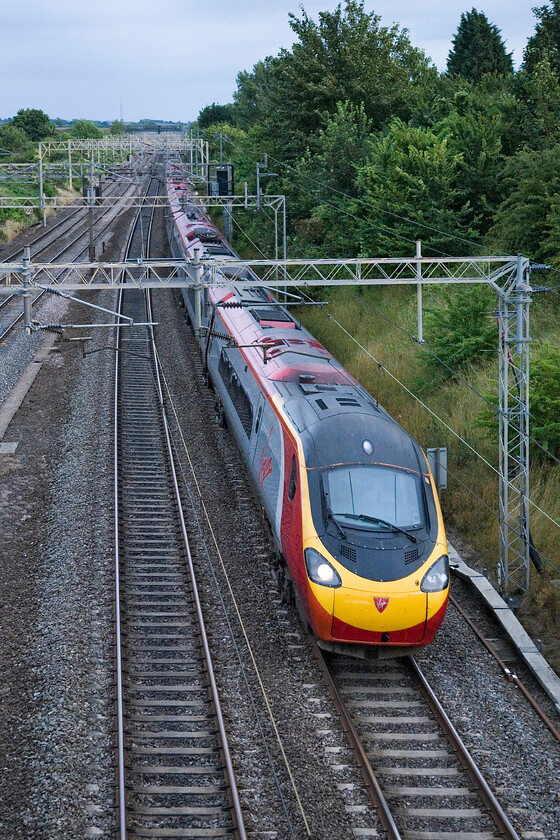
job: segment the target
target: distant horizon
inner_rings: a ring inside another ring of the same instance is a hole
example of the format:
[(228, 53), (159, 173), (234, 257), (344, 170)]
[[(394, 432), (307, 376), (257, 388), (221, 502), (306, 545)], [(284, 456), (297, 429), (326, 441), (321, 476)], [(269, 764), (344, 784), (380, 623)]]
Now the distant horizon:
[[(70, 119), (66, 119), (58, 116), (54, 117), (48, 114), (49, 118), (52, 123), (59, 121), (67, 125), (71, 125), (80, 120), (85, 119), (89, 122), (99, 125), (110, 125), (116, 122), (121, 122), (121, 119), (103, 119), (85, 118), (81, 116)], [(193, 120), (170, 120), (150, 118), (144, 117), (138, 120), (122, 120), (123, 124), (139, 125), (144, 122), (149, 123), (165, 125), (187, 125), (195, 121)], [(0, 117), (0, 123), (4, 124), (13, 120), (17, 113), (8, 117)]]

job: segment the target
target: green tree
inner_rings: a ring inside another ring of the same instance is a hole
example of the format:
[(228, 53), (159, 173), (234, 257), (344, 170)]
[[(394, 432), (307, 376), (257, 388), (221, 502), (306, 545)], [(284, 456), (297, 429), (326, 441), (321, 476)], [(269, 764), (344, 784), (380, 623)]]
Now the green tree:
[(554, 233), (557, 220), (557, 205), (560, 192), (560, 144), (549, 148), (534, 150), (524, 149), (508, 160), (504, 168), (504, 179), (506, 186), (507, 196), (497, 210), (492, 228), (489, 232), (489, 244), (506, 252), (523, 254), (539, 261), (545, 261), (550, 254), (551, 237)]
[(517, 81), (519, 96), (525, 107), (526, 111), (523, 120), (523, 125), (526, 142), (533, 147), (541, 147), (557, 143), (560, 136), (560, 79), (552, 67), (548, 54), (545, 53), (541, 59), (532, 68), (531, 72), (523, 70), (519, 73)]
[(494, 213), (505, 196), (503, 180), (503, 169), (508, 155), (515, 151), (515, 145), (520, 139), (517, 127), (519, 108), (511, 84), (504, 83), (503, 77), (488, 74), (477, 85), (461, 78), (460, 86), (448, 101), (449, 113), (433, 125), (434, 133), (448, 141), (450, 150), (461, 156), (457, 166), (456, 185), (459, 205), (470, 207), (479, 232), (485, 234), (492, 222)]
[(69, 133), (69, 137), (84, 139), (88, 138), (95, 139), (99, 139), (103, 137), (103, 132), (94, 122), (83, 119), (77, 119)]
[(533, 436), (549, 450), (558, 456), (560, 451), (560, 352), (556, 347), (546, 344), (538, 348), (531, 359), (531, 384), (530, 407), (532, 418), (531, 431)]
[[(439, 358), (455, 372), (459, 372), (469, 365), (481, 359), (487, 359), (490, 351), (497, 351), (498, 335), (496, 322), (491, 313), (496, 304), (495, 295), (487, 286), (468, 285), (463, 287), (447, 288), (443, 287), (430, 293), (429, 302), (425, 309), (425, 332), (427, 345), (436, 353)], [(432, 355), (425, 354), (424, 359), (426, 366), (440, 379), (448, 378), (453, 374)]]
[(320, 12), (318, 24), (311, 20), (303, 9), (301, 20), (290, 14), (290, 24), (299, 39), (290, 53), (284, 53), (279, 73), (286, 86), (286, 104), (301, 126), (312, 131), (323, 127), (326, 115), (334, 113), (338, 102), (347, 101), (357, 105), (363, 103), (366, 115), (371, 119), (374, 128), (381, 128), (392, 115), (407, 116), (417, 83), (430, 73), (430, 65), (424, 53), (411, 45), (406, 32), (395, 25), (390, 28), (382, 27), (380, 16), (365, 12), (363, 0), (346, 0), (344, 13), (339, 5), (334, 12)]
[(161, 133), (161, 127), (155, 121), (148, 119), (141, 119), (138, 124), (139, 130), (148, 132)]
[(33, 142), (37, 142), (54, 135), (56, 130), (47, 114), (40, 110), (36, 109), (20, 109), (12, 121), (12, 125), (24, 131), (28, 138)]
[(473, 8), (470, 12), (462, 13), (460, 22), (457, 32), (453, 39), (453, 47), (448, 56), (447, 67), (447, 73), (460, 75), (472, 81), (479, 81), (483, 75), (490, 73), (496, 73), (500, 75), (513, 75), (512, 53), (506, 53), (505, 45), (501, 37), (500, 31), (494, 24), (490, 24), (484, 13)]
[(527, 73), (531, 74), (539, 63), (546, 57), (556, 75), (560, 80), (560, 0), (551, 0), (550, 5), (544, 5), (532, 9), (537, 19), (534, 35), (529, 38), (524, 54), (523, 68)]
[(329, 117), (325, 128), (320, 131), (314, 144), (314, 151), (308, 150), (295, 167), (296, 173), (292, 173), (283, 188), (286, 193), (299, 248), (310, 256), (350, 256), (359, 250), (359, 243), (354, 236), (355, 226), (350, 218), (345, 218), (346, 211), (352, 212), (351, 199), (360, 196), (362, 191), (356, 180), (357, 169), (365, 164), (372, 147), (372, 138), (369, 120), (362, 105), (358, 106), (346, 102), (338, 104), (335, 114)]
[(346, 0), (344, 12), (340, 5), (332, 12), (320, 12), (318, 24), (302, 9), (301, 18), (290, 15), (290, 24), (298, 39), (290, 51), (282, 50), (277, 58), (260, 67), (258, 75), (238, 77), (245, 90), (239, 90), (236, 102), (262, 115), (261, 122), (269, 151), (292, 162), (301, 158), (310, 142), (310, 138), (326, 126), (328, 118), (335, 113), (338, 103), (347, 101), (358, 107), (363, 103), (365, 113), (375, 130), (384, 126), (394, 114), (408, 120), (419, 88), (427, 78), (437, 77), (437, 71), (430, 63), (422, 51), (412, 47), (405, 29), (381, 27), (379, 15), (365, 12), (363, 0)]
[(199, 128), (204, 129), (216, 123), (228, 123), (232, 122), (234, 114), (234, 107), (232, 104), (220, 105), (215, 102), (201, 109), (197, 120)]
[(22, 154), (29, 150), (31, 145), (31, 141), (26, 133), (11, 122), (0, 126), (0, 149), (9, 151), (15, 154)]
[(124, 123), (120, 120), (116, 120), (111, 123), (109, 130), (109, 133), (113, 136), (125, 135), (126, 131), (126, 127)]
[(254, 65), (252, 72), (242, 71), (237, 75), (237, 89), (234, 95), (234, 110), (236, 125), (247, 131), (255, 124), (265, 119), (272, 76), (277, 59), (268, 57)]
[(457, 181), (462, 163), (462, 155), (453, 149), (447, 140), (429, 129), (413, 127), (395, 118), (387, 131), (374, 145), (368, 161), (358, 172), (358, 184), (363, 190), (363, 200), (370, 205), (357, 204), (355, 212), (363, 217), (361, 232), (364, 253), (371, 255), (393, 255), (397, 250), (410, 253), (419, 238), (424, 244), (424, 253), (430, 253), (429, 249), (450, 254), (464, 254), (468, 246), (465, 241), (458, 241), (449, 237), (448, 233), (467, 239), (476, 239), (476, 233), (472, 225), (472, 210), (468, 205), (462, 206)]

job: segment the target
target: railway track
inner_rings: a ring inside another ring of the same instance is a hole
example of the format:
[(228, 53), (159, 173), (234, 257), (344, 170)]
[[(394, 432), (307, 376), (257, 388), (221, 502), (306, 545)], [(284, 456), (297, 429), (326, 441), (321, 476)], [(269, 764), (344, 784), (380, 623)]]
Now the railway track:
[(327, 657), (314, 645), (317, 658), (384, 827), (391, 840), (493, 840), (500, 838), (518, 839), (518, 835), (472, 759), (413, 658), (367, 662), (336, 655)]
[[(115, 534), (117, 550), (117, 640), (119, 824), (120, 837), (246, 837), (201, 611), (178, 490), (149, 327), (137, 326), (120, 330), (115, 403)], [(138, 323), (151, 319), (143, 292), (134, 290), (123, 293), (121, 311)], [(149, 237), (149, 223), (143, 218), (132, 237), (135, 249)]]
[[(33, 257), (41, 257), (53, 261), (67, 253), (85, 237), (89, 236), (89, 226), (81, 227), (74, 231), (70, 240), (53, 252), (48, 253), (60, 236), (64, 236), (75, 227), (74, 218), (85, 212), (80, 210), (72, 214), (70, 225), (68, 225), (69, 216), (47, 230), (43, 235), (36, 238), (31, 244), (44, 243), (33, 252)], [(23, 319), (22, 300), (20, 293), (0, 297), (0, 341), (4, 340)], [(97, 240), (109, 228), (114, 221), (115, 215), (114, 207), (103, 211), (95, 221), (94, 233)], [(32, 294), (32, 307), (46, 294), (43, 290), (35, 290)], [(76, 262), (87, 253), (89, 245), (85, 245), (72, 257)], [(8, 261), (23, 253), (23, 249), (18, 249), (6, 257), (4, 261)], [(121, 194), (125, 195), (133, 188), (128, 184)], [(52, 237), (52, 231), (56, 231), (56, 236)]]
[(557, 724), (548, 716), (540, 703), (531, 691), (518, 675), (518, 669), (523, 667), (520, 658), (509, 640), (496, 628), (493, 633), (485, 632), (473, 616), (469, 615), (454, 596), (450, 595), (450, 603), (469, 627), (477, 638), (498, 664), (505, 678), (516, 686), (557, 741), (560, 742), (560, 730)]

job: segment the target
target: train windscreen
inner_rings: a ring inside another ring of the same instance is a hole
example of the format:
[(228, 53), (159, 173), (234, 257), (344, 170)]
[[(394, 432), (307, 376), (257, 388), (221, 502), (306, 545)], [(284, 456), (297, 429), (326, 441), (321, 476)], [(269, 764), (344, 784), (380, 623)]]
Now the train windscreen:
[(420, 483), (417, 475), (406, 471), (377, 466), (345, 466), (335, 468), (324, 473), (323, 480), (325, 496), (329, 510), (340, 524), (370, 530), (386, 530), (387, 523), (402, 529), (413, 529), (422, 526), (424, 517)]

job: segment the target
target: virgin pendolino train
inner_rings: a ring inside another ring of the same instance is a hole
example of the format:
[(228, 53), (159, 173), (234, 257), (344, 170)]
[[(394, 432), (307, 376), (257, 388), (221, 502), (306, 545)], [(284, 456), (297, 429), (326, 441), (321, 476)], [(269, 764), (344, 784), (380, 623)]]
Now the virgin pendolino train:
[[(232, 286), (210, 288), (200, 309), (201, 347), (212, 383), (267, 516), (288, 577), (297, 591), (298, 608), (323, 648), (367, 655), (390, 656), (432, 641), (445, 613), (450, 585), (446, 538), (435, 485), (425, 456), (418, 444), (390, 417), (309, 332), (304, 329), (247, 268), (223, 269)], [(203, 260), (236, 257), (228, 243), (203, 213), (180, 169), (170, 165), (166, 182), (171, 209), (169, 236), (174, 257), (193, 259), (197, 248)], [(196, 316), (195, 292), (191, 289), (182, 291), (192, 323)], [(239, 290), (234, 282), (254, 277), (256, 286)]]

